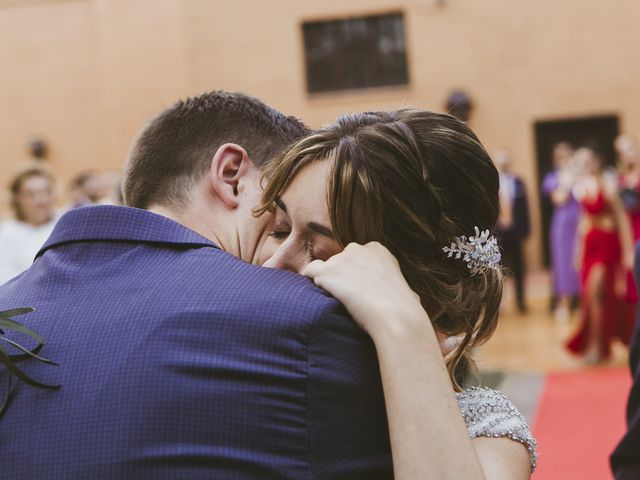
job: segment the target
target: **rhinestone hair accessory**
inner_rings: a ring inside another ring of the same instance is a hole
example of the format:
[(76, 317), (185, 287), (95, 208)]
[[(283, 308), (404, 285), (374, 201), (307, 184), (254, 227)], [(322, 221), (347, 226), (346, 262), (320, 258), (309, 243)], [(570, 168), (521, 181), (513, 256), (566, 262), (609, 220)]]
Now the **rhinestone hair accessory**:
[(472, 275), (484, 272), (488, 269), (498, 269), (501, 260), (501, 256), (496, 237), (490, 234), (489, 229), (481, 232), (477, 226), (475, 228), (475, 235), (468, 238), (465, 236), (456, 237), (449, 248), (444, 246), (443, 251), (448, 254), (448, 258), (462, 259), (465, 262)]

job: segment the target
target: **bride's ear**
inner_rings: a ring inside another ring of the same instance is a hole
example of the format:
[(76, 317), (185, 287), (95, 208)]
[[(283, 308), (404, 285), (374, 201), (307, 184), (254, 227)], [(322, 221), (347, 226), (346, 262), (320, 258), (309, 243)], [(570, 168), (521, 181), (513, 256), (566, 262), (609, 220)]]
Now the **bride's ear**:
[(237, 207), (239, 203), (238, 198), (238, 185), (243, 176), (249, 172), (250, 160), (246, 150), (237, 144), (228, 143), (219, 147), (213, 157), (208, 175), (210, 184), (212, 191), (228, 208), (233, 209)]

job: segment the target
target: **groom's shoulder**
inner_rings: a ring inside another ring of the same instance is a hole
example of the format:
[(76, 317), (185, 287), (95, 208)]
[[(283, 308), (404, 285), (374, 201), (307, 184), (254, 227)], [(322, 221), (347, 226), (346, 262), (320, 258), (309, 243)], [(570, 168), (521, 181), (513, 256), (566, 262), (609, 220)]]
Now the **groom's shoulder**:
[(190, 283), (202, 290), (203, 295), (214, 302), (236, 299), (232, 302), (248, 307), (264, 307), (268, 310), (280, 308), (284, 313), (300, 314), (330, 314), (343, 315), (344, 310), (337, 300), (318, 287), (309, 279), (296, 273), (253, 265), (219, 250), (214, 252), (202, 250), (191, 255), (191, 261), (183, 264), (184, 271), (191, 272)]

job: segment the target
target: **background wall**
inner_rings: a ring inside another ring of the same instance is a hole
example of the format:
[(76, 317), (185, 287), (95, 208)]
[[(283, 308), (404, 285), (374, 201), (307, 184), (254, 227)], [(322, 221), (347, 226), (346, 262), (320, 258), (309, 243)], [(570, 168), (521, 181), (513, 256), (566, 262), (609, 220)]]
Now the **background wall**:
[[(49, 162), (63, 184), (81, 169), (120, 169), (133, 138), (149, 116), (182, 97), (213, 89), (245, 91), (286, 112), (299, 116), (315, 127), (330, 121), (340, 112), (411, 106), (441, 110), (449, 93), (458, 87), (469, 93), (474, 103), (471, 122), (489, 150), (506, 146), (513, 154), (516, 170), (527, 182), (533, 208), (534, 232), (527, 246), (531, 266), (541, 265), (541, 239), (537, 192), (540, 179), (536, 172), (533, 123), (538, 120), (606, 114), (618, 114), (623, 131), (640, 132), (640, 96), (636, 94), (640, 78), (639, 36), (640, 3), (632, 0), (597, 1), (459, 0), (336, 0), (310, 1), (282, 0), (229, 2), (206, 0), (0, 0), (0, 185), (5, 185), (16, 168), (27, 158), (26, 142), (35, 135), (42, 136), (50, 146)], [(306, 91), (301, 23), (305, 21), (391, 12), (404, 12), (410, 81), (407, 87), (309, 95)]]

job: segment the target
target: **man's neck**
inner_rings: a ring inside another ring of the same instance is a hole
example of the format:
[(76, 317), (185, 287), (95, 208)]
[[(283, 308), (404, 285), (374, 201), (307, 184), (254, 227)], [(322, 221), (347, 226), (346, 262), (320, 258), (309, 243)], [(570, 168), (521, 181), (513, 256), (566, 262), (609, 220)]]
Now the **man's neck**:
[(211, 219), (199, 213), (197, 209), (191, 208), (186, 208), (179, 212), (172, 208), (159, 205), (153, 205), (147, 210), (153, 213), (166, 217), (190, 229), (211, 241), (227, 252), (225, 245), (228, 243), (222, 237), (221, 232), (216, 232), (212, 224)]

